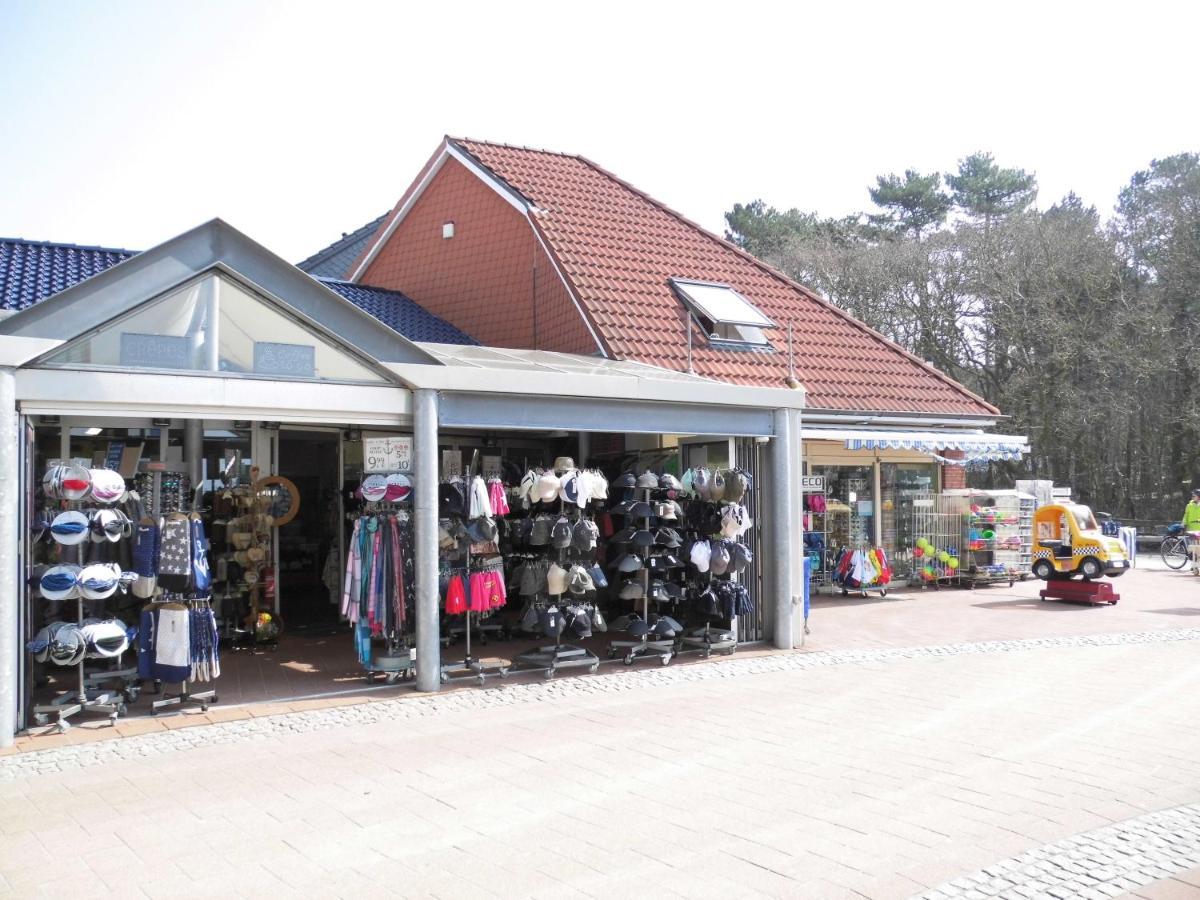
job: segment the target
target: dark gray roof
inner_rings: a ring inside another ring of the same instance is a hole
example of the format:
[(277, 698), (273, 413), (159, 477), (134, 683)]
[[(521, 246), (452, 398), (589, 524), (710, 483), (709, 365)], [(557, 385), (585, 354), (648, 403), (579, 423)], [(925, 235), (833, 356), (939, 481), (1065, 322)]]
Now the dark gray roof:
[[(0, 310), (14, 312), (28, 308), (127, 259), (137, 255), (138, 251), (57, 243), (0, 238)], [(354, 284), (334, 279), (317, 278), (321, 283), (409, 340), (430, 342), (475, 345), (476, 341), (448, 322), (431, 313), (400, 292)]]
[(30, 307), (50, 296), (135, 255), (136, 251), (61, 243), (0, 238), (0, 310), (17, 311)]
[(377, 229), (390, 213), (390, 210), (371, 222), (350, 233), (344, 233), (339, 240), (302, 261), (296, 266), (317, 278), (344, 279), (350, 266), (366, 246)]
[(327, 278), (319, 280), (329, 288), (404, 336), (415, 341), (469, 345), (477, 345), (478, 342), (450, 323), (428, 311), (400, 292)]

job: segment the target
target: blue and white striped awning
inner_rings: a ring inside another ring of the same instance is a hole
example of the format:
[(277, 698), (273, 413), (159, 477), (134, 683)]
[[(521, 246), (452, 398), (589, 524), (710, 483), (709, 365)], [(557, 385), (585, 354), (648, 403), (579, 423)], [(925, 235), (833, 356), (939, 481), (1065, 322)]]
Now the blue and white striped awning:
[[(807, 440), (843, 441), (845, 449), (854, 451), (907, 450), (928, 454), (945, 464), (961, 465), (999, 460), (1018, 460), (1031, 449), (1025, 436), (999, 435), (979, 430), (903, 431), (884, 429), (825, 429), (818, 427), (803, 427), (803, 438)], [(944, 455), (946, 450), (963, 451), (964, 459), (949, 458)]]

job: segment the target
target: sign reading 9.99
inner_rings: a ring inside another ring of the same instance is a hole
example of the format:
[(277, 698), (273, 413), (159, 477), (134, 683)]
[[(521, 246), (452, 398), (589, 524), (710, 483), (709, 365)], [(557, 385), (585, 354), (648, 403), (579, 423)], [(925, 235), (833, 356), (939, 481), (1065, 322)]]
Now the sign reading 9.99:
[(412, 454), (413, 440), (411, 436), (392, 436), (364, 438), (363, 447), (364, 473), (410, 472), (412, 468)]

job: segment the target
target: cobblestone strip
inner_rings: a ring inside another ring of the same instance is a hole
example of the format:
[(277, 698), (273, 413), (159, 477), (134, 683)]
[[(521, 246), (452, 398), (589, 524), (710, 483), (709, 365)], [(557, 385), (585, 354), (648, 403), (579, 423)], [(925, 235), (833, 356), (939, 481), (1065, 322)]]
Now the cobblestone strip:
[(1200, 640), (1200, 628), (965, 643), (906, 648), (782, 653), (773, 655), (713, 661), (706, 664), (662, 667), (651, 662), (641, 664), (649, 667), (591, 676), (506, 684), (494, 688), (415, 696), (408, 694), (394, 699), (206, 725), (17, 754), (0, 758), (0, 781), (124, 760), (131, 760), (221, 743), (229, 743), (275, 736), (417, 718), (451, 711), (493, 708), (529, 702), (616, 693), (650, 687), (832, 666), (1069, 647), (1109, 646)]
[(1005, 900), (1064, 900), (1071, 897), (1092, 900), (1114, 897), (1200, 865), (1200, 805), (1188, 805), (1144, 815), (1046, 845), (1005, 860), (915, 896), (915, 900), (983, 900), (990, 897)]

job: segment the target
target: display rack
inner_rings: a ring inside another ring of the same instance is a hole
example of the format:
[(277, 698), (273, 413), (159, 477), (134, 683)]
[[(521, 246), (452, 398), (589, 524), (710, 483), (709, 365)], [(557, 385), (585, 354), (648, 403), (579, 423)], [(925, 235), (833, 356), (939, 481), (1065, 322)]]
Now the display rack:
[[(644, 548), (638, 548), (643, 565), (638, 574), (642, 589), (642, 606), (641, 621), (647, 625), (647, 632), (639, 637), (629, 640), (611, 640), (609, 646), (608, 655), (611, 660), (620, 657), (625, 666), (632, 665), (635, 660), (642, 658), (657, 657), (661, 664), (666, 667), (671, 661), (676, 651), (676, 642), (674, 637), (667, 639), (653, 639), (649, 630), (650, 622), (649, 606), (650, 568), (647, 561), (651, 554), (652, 545)], [(652, 507), (653, 488), (638, 488), (636, 493), (641, 495), (641, 500)], [(639, 520), (641, 530), (651, 530), (653, 521), (651, 517), (644, 517)]]
[[(382, 652), (371, 651), (370, 660), (364, 667), (364, 678), (370, 685), (380, 676), (389, 684), (415, 677), (415, 648), (408, 645), (404, 628), (399, 626), (384, 634)], [(410, 520), (409, 511), (400, 501), (367, 501), (355, 516), (396, 516), (400, 524), (408, 524)]]
[(915, 494), (908, 498), (911, 524), (912, 545), (903, 547), (902, 554), (911, 561), (912, 573), (909, 583), (936, 588), (944, 584), (959, 582), (963, 575), (964, 503), (943, 494)]
[(814, 482), (805, 486), (803, 497), (803, 514), (806, 518), (804, 530), (804, 554), (812, 560), (810, 571), (810, 587), (818, 587), (830, 583), (830, 565), (831, 555), (829, 551), (830, 536), (828, 526), (827, 495), (824, 488), (824, 479), (811, 476), (807, 476), (805, 480)]
[(1015, 491), (988, 491), (969, 489), (957, 489), (944, 492), (945, 502), (962, 513), (964, 521), (963, 545), (967, 553), (960, 578), (972, 587), (978, 584), (1006, 583), (1010, 586), (1029, 572), (1032, 556), (1032, 504), (1028, 510), (1028, 519), (1022, 524), (1021, 500)]

